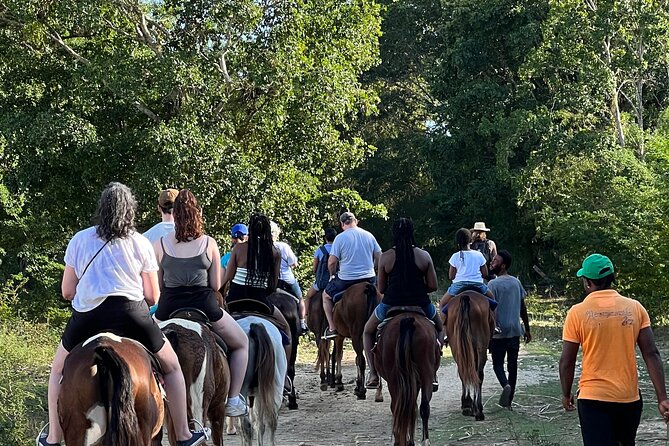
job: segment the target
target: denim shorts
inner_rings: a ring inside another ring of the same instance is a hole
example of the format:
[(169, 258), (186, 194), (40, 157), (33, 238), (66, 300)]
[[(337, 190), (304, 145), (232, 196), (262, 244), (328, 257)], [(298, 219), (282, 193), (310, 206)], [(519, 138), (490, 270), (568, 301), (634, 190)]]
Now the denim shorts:
[[(382, 303), (377, 305), (377, 306), (374, 312), (375, 317), (380, 321), (383, 321), (386, 317), (387, 313), (393, 306)], [(436, 314), (436, 307), (431, 303), (421, 307), (427, 318), (433, 319)]]
[(485, 295), (489, 289), (487, 285), (481, 282), (475, 282), (463, 281), (461, 282), (456, 282), (452, 283), (447, 292), (452, 296), (459, 294), (462, 290), (466, 289), (472, 289), (480, 293)]

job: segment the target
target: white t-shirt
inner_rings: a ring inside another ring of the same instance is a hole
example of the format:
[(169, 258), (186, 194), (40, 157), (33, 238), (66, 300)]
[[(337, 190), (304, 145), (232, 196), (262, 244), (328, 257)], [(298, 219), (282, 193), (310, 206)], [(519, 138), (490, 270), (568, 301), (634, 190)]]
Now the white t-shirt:
[(354, 280), (375, 277), (373, 254), (382, 251), (374, 236), (369, 232), (358, 227), (351, 227), (336, 236), (329, 254), (338, 258), (339, 262), (339, 270), (338, 277), (343, 280)]
[(291, 265), (296, 264), (297, 262), (297, 258), (291, 248), (287, 243), (283, 242), (274, 242), (274, 246), (280, 251), (281, 257), (280, 272), (279, 279), (284, 281), (289, 284), (293, 284), (296, 280)]
[(68, 244), (65, 255), (65, 263), (74, 269), (76, 275), (79, 279), (72, 304), (75, 311), (86, 312), (98, 307), (109, 296), (124, 296), (131, 300), (139, 301), (144, 299), (141, 272), (159, 271), (153, 247), (146, 237), (135, 232), (123, 239), (116, 239), (108, 243), (93, 260), (83, 276), (84, 269), (95, 254), (106, 243), (96, 235), (96, 227), (91, 227), (76, 233)]
[(152, 244), (156, 241), (174, 231), (174, 222), (160, 222), (155, 225), (145, 232), (143, 234)]
[(457, 251), (449, 258), (449, 264), (457, 270), (453, 282), (474, 282), (483, 283), (483, 279), (480, 268), (487, 263), (485, 258), (479, 251), (471, 250)]

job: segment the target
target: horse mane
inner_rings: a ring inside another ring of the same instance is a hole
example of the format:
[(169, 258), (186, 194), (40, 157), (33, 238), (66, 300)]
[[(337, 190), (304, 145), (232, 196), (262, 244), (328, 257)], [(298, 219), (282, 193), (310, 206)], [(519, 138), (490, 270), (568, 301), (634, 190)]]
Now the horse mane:
[(454, 354), (458, 368), (458, 373), (467, 391), (472, 393), (471, 389), (481, 383), (478, 374), (478, 356), (472, 334), (470, 315), (470, 299), (469, 295), (465, 294), (460, 296), (459, 309), (455, 314), (453, 342), (449, 344), (456, 347)]
[(143, 441), (134, 404), (133, 386), (129, 367), (113, 348), (105, 346), (100, 346), (95, 349), (94, 356), (94, 362), (98, 370), (98, 377), (101, 399), (109, 416), (109, 424), (104, 436), (103, 445), (143, 446)]
[(396, 376), (398, 387), (397, 395), (392, 401), (394, 426), (393, 430), (396, 434), (395, 443), (400, 444), (405, 444), (409, 435), (413, 433), (413, 427), (417, 414), (417, 405), (416, 401), (418, 396), (420, 376), (417, 365), (412, 357), (412, 350), (414, 334), (416, 330), (415, 320), (412, 316), (401, 320), (399, 330), (399, 339), (395, 348), (395, 358), (397, 362), (397, 371)]
[(275, 354), (273, 346), (268, 333), (262, 324), (252, 323), (249, 330), (249, 341), (255, 343), (257, 349), (253, 366), (257, 374), (257, 390), (255, 394), (256, 401), (255, 404), (259, 404), (257, 413), (258, 419), (267, 424), (272, 432), (276, 430), (278, 423), (278, 408), (275, 408), (275, 403), (274, 396), (276, 391), (275, 372)]

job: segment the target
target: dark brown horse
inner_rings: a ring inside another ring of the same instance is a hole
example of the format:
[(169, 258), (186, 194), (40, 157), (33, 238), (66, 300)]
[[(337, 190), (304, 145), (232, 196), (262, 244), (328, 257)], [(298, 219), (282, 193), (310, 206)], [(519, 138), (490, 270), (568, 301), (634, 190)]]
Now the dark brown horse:
[(58, 411), (66, 444), (70, 446), (96, 445), (105, 446), (127, 445), (136, 446), (160, 445), (164, 411), (161, 390), (153, 375), (152, 360), (143, 346), (136, 341), (107, 333), (102, 333), (75, 347), (68, 356), (64, 365), (61, 391), (58, 398)]
[[(188, 419), (202, 420), (202, 423), (210, 422), (212, 431), (212, 438), (214, 446), (222, 446), (225, 412), (225, 404), (228, 394), (230, 382), (230, 371), (227, 359), (217, 344), (212, 331), (206, 326), (198, 322), (190, 320), (177, 318), (164, 321), (159, 324), (163, 332), (176, 352), (186, 382)], [(168, 429), (168, 435), (171, 445), (176, 445), (176, 437), (168, 416), (166, 422)]]
[(393, 318), (383, 327), (374, 352), (374, 364), (381, 377), (386, 380), (391, 398), (391, 409), (393, 416), (393, 428), (394, 444), (398, 446), (414, 445), (415, 425), (417, 414), (417, 398), (420, 390), (421, 395), (420, 412), (422, 423), (422, 446), (429, 446), (428, 423), (430, 412), (430, 402), (433, 391), (433, 379), (440, 362), (439, 349), (436, 342), (436, 334), (434, 326), (427, 318), (414, 313), (403, 313)]
[(487, 360), (487, 349), (494, 326), (494, 320), (491, 315), (489, 303), (486, 297), (474, 291), (464, 291), (453, 298), (448, 305), (448, 318), (446, 326), (449, 341), (449, 345), (458, 368), (458, 373), (462, 382), (462, 391), (461, 402), (463, 415), (474, 416), (477, 421), (484, 420), (481, 391), (484, 374), (484, 367)]
[(334, 382), (328, 366), (330, 358), (330, 341), (321, 338), (327, 326), (327, 321), (323, 308), (322, 291), (320, 291), (307, 300), (307, 324), (310, 330), (314, 334), (318, 352), (317, 356), (316, 369), (320, 368), (321, 390), (327, 390), (328, 384), (334, 387)]
[(295, 367), (300, 335), (300, 325), (299, 302), (297, 298), (291, 294), (280, 289), (279, 288), (267, 298), (280, 310), (290, 327), (290, 333), (286, 333), (290, 336), (292, 347), (290, 357), (288, 358), (288, 364), (287, 375), (291, 383), (291, 388), (288, 394), (288, 409), (293, 410), (298, 409), (297, 397), (294, 380), (295, 378)]
[(364, 282), (351, 285), (343, 294), (342, 298), (336, 304), (333, 311), (333, 315), (339, 336), (334, 341), (332, 374), (335, 378), (336, 391), (343, 391), (341, 366), (344, 338), (350, 338), (356, 354), (357, 377), (354, 392), (358, 399), (366, 399), (366, 390), (364, 381), (366, 364), (363, 346), (363, 337), (364, 327), (366, 323), (381, 299), (374, 285)]

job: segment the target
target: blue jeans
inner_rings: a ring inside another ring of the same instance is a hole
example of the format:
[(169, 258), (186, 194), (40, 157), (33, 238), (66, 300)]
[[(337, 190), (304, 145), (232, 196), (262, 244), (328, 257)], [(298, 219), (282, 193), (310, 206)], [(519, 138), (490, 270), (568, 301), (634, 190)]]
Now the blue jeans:
[[(383, 321), (386, 317), (387, 313), (393, 306), (382, 303), (377, 305), (377, 306), (374, 312), (375, 317), (380, 321)], [(421, 308), (425, 314), (428, 319), (433, 319), (436, 314), (436, 307), (431, 303), (424, 306), (421, 306)]]
[(482, 282), (477, 282), (464, 281), (460, 282), (453, 282), (449, 288), (447, 292), (452, 296), (456, 295), (466, 288), (472, 289), (480, 293), (485, 295), (489, 289), (487, 285)]

